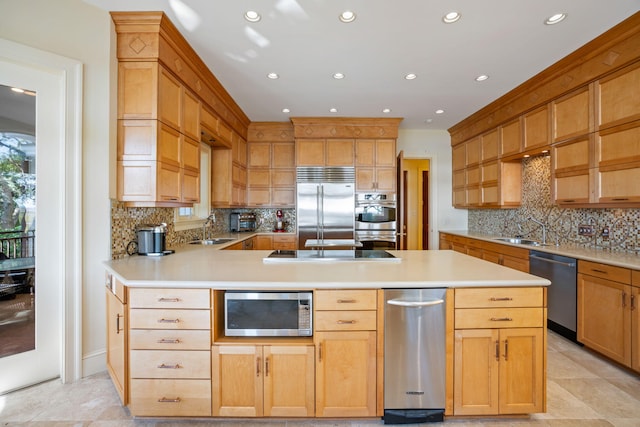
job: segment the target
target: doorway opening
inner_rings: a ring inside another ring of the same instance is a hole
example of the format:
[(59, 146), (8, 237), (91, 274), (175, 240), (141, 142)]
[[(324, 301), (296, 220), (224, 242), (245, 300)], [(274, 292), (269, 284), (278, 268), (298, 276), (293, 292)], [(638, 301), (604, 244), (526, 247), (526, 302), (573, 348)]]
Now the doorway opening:
[(406, 233), (406, 245), (405, 249), (412, 250), (429, 250), (429, 183), (430, 159), (419, 159), (403, 158), (402, 163), (402, 177), (401, 184), (403, 187), (402, 191), (404, 195), (404, 210), (403, 214)]

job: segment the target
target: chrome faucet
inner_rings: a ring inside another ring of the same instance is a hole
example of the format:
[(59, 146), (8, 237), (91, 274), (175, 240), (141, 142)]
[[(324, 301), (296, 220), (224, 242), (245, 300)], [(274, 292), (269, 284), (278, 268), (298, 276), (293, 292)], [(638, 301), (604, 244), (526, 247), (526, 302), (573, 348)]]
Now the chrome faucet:
[(203, 241), (207, 239), (206, 232), (208, 226), (212, 224), (216, 223), (216, 219), (215, 212), (208, 217), (206, 219), (203, 224), (202, 233), (202, 239)]
[(542, 240), (541, 245), (545, 246), (547, 245), (546, 240), (546, 225), (542, 222), (530, 216), (528, 219), (538, 224), (542, 227)]

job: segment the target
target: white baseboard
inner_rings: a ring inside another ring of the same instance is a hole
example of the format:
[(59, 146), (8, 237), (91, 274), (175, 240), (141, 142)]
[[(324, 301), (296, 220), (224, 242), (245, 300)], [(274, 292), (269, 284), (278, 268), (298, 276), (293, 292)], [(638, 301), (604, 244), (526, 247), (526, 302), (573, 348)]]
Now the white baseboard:
[(82, 377), (86, 377), (102, 372), (106, 371), (106, 350), (102, 350), (83, 355), (82, 362)]

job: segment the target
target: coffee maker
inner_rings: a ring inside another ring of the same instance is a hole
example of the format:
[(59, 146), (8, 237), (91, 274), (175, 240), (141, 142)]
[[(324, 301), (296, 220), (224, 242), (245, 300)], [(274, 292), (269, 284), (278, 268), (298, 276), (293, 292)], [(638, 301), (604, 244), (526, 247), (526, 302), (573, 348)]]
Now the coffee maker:
[(285, 232), (286, 230), (286, 224), (284, 220), (283, 222), (283, 213), (281, 209), (276, 210), (276, 222), (274, 230), (276, 232)]

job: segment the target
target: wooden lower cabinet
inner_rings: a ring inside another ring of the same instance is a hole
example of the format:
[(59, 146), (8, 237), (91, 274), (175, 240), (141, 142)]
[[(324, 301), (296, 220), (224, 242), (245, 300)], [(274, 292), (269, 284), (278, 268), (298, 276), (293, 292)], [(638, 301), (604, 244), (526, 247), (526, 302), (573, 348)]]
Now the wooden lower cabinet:
[(136, 416), (164, 416), (168, 417), (183, 416), (188, 417), (211, 416), (211, 383), (208, 379), (204, 380), (166, 379), (131, 379), (131, 393), (132, 397), (130, 407), (131, 413)]
[(528, 273), (530, 268), (529, 261), (529, 250), (524, 248), (520, 248), (498, 243), (444, 233), (440, 233), (439, 249), (444, 250), (450, 249), (465, 254), (486, 260), (497, 264)]
[(106, 290), (107, 332), (107, 369), (122, 403), (128, 404), (127, 389), (127, 345), (128, 317), (125, 303), (118, 298), (119, 297), (108, 289)]
[(505, 415), (526, 414), (546, 411), (546, 331), (544, 327), (546, 315), (544, 292), (543, 288), (473, 288), (475, 289), (455, 289), (454, 376), (454, 416), (475, 415)]
[(329, 331), (315, 333), (316, 346), (316, 417), (365, 417), (376, 416), (376, 331)]
[(314, 347), (310, 345), (214, 345), (212, 349), (212, 378), (213, 416), (250, 417), (270, 416), (277, 417), (312, 417), (314, 413)]

